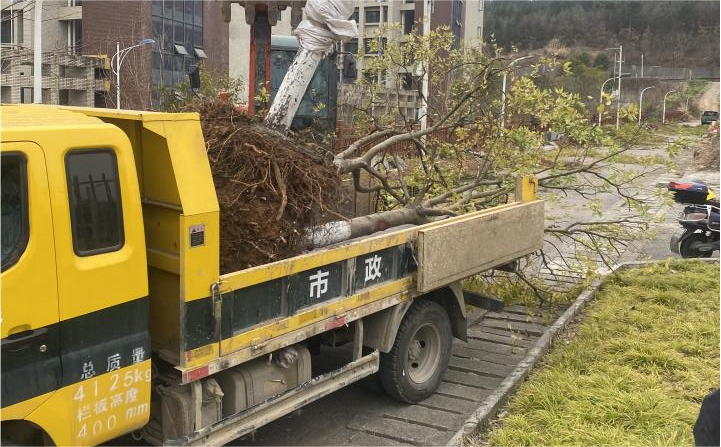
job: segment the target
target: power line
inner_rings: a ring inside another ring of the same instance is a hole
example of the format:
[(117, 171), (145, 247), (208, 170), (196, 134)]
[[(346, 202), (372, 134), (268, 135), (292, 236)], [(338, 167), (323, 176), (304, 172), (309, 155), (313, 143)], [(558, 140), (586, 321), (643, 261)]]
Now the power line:
[[(21, 14), (32, 11), (34, 8), (34, 3), (33, 3), (29, 5), (28, 5), (27, 9), (25, 8), (17, 10), (12, 11), (14, 14), (5, 18), (2, 18), (2, 22), (3, 22), (15, 19), (17, 17)], [(3, 8), (3, 11), (8, 8), (6, 7), (7, 8)]]
[(17, 4), (25, 0), (20, 0), (18, 1), (14, 1), (9, 5), (0, 9), (1, 10), (3, 11), (9, 8), (11, 8)]

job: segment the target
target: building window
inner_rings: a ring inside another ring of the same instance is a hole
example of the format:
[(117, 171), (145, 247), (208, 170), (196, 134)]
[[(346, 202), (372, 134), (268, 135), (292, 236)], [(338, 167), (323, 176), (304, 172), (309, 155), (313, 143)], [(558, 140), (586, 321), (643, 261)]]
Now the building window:
[(456, 49), (460, 45), (462, 22), (462, 12), (463, 6), (461, 0), (453, 0), (451, 15), (451, 30), (453, 34), (454, 40), (454, 46)]
[(0, 242), (2, 269), (4, 271), (16, 263), (24, 252), (27, 245), (29, 233), (27, 187), (26, 162), (24, 155), (17, 153), (2, 154), (1, 164), (2, 174), (2, 184), (0, 188), (1, 196), (0, 202), (1, 212)]
[(197, 66), (199, 61), (206, 57), (203, 42), (203, 0), (154, 0), (152, 6), (152, 16), (154, 39), (161, 44), (153, 47), (153, 66), (152, 81), (154, 94), (157, 98), (157, 86), (170, 86), (188, 81), (188, 74), (192, 68)]
[(348, 40), (350, 41), (344, 43), (344, 51), (352, 54), (356, 54), (358, 51), (358, 40), (359, 39), (356, 38), (352, 39)]
[(404, 35), (412, 33), (414, 29), (415, 25), (415, 10), (402, 10), (402, 26)]
[(379, 38), (375, 37), (373, 38), (364, 38), (364, 50), (365, 54), (374, 54), (374, 55), (379, 53), (379, 51), (382, 53), (386, 45), (387, 38)]
[(124, 239), (121, 199), (116, 154), (111, 150), (71, 151), (66, 157), (66, 170), (74, 251), (79, 256), (87, 256), (119, 250), (123, 245)]
[(380, 7), (365, 7), (365, 24), (375, 24), (380, 23), (381, 19), (380, 12)]
[(399, 75), (401, 87), (404, 90), (413, 90), (415, 86), (414, 85), (414, 78), (412, 74), (410, 73), (402, 73)]
[(349, 20), (352, 20), (356, 22), (357, 24), (359, 21), (359, 9), (357, 6), (354, 10), (354, 11)]
[(13, 34), (12, 30), (13, 22), (13, 15), (14, 11), (4, 10), (1, 16), (0, 43), (7, 44), (13, 43)]

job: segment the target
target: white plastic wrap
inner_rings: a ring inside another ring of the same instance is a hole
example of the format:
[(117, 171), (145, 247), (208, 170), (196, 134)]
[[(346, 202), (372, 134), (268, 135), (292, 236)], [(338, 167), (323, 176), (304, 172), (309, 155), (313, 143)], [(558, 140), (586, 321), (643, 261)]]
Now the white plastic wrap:
[(357, 2), (353, 0), (308, 0), (305, 6), (305, 17), (294, 31), (299, 41), (300, 46), (311, 51), (326, 54), (332, 51), (336, 42), (358, 37), (358, 30), (355, 21), (348, 19), (352, 14)]

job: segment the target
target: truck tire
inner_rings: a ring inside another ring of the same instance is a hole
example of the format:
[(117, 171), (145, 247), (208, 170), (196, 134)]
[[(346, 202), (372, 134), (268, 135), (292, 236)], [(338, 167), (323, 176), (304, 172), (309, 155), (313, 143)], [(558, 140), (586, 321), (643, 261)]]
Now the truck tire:
[(408, 403), (417, 403), (431, 396), (439, 386), (448, 364), (450, 356), (452, 337), (450, 320), (444, 308), (435, 302), (419, 299), (409, 308), (401, 322), (391, 351), (380, 356), (379, 378), (383, 389), (391, 398)]

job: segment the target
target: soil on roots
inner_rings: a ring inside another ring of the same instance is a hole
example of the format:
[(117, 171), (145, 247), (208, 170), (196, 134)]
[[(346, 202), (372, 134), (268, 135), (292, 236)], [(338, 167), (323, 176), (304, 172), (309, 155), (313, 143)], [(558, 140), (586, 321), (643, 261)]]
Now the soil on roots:
[(220, 269), (223, 274), (294, 256), (302, 252), (301, 239), (303, 229), (328, 220), (328, 214), (334, 214), (342, 198), (341, 180), (329, 156), (264, 127), (260, 122), (238, 111), (229, 102), (211, 101), (191, 105), (185, 110), (199, 112), (207, 151), (220, 208)]

